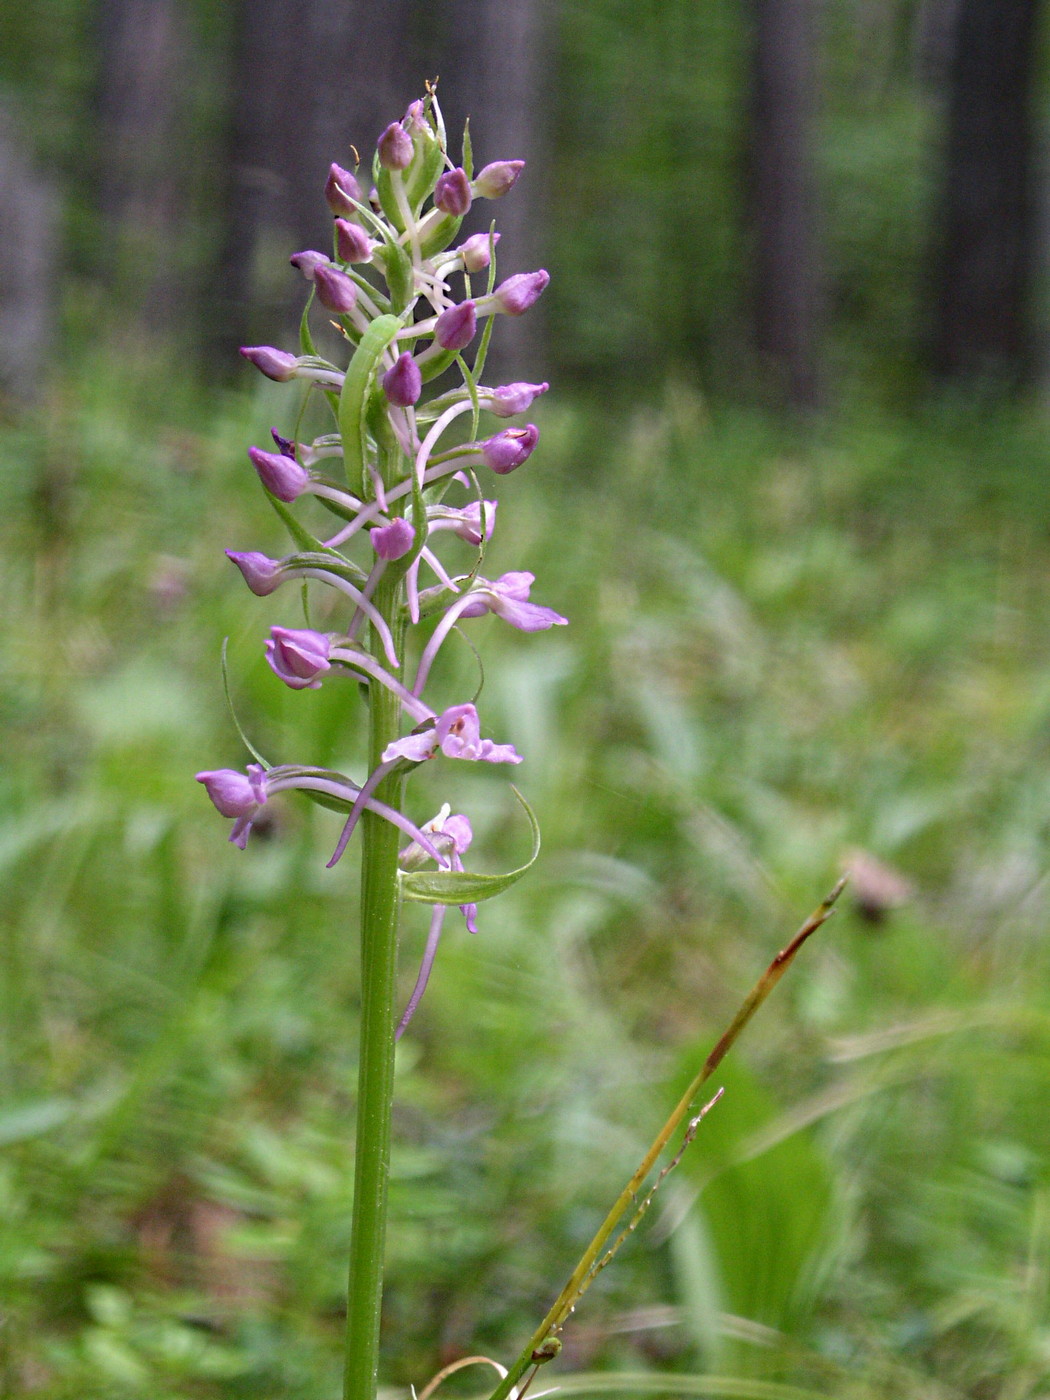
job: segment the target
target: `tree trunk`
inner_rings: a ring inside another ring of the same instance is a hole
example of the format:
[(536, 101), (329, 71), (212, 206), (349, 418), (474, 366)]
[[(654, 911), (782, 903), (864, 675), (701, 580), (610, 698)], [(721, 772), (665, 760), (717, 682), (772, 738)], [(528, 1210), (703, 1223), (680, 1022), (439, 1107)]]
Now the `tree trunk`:
[[(226, 355), (247, 337), (270, 338), (289, 322), (302, 297), (302, 286), (283, 263), (299, 247), (330, 247), (330, 218), (322, 193), (329, 163), (352, 165), (351, 141), (367, 163), (381, 130), (424, 91), (424, 79), (440, 77), (439, 95), (448, 123), (452, 158), (458, 160), (463, 114), (471, 111), (479, 161), (532, 154), (539, 104), (535, 96), (541, 0), (385, 0), (381, 6), (362, 0), (334, 5), (327, 0), (239, 0), (232, 74), (227, 232), (218, 275), (221, 290), (211, 303), (220, 320), (215, 335)], [(498, 208), (480, 210), (477, 225), (487, 227), (480, 213), (499, 217), (507, 267), (516, 271), (532, 251), (527, 235), (539, 172), (531, 171), (529, 180)]]
[(818, 254), (816, 188), (812, 157), (815, 92), (811, 0), (753, 0), (754, 26), (749, 197), (753, 239), (754, 273), (753, 329), (755, 346), (781, 394), (792, 407), (806, 410), (819, 406), (822, 396), (819, 354), (824, 312)]
[(1027, 378), (1032, 365), (1028, 312), (1035, 230), (1032, 169), (1033, 145), (1031, 98), (1038, 0), (958, 0), (949, 69), (948, 120), (939, 237), (934, 266), (935, 308), (932, 367), (942, 378), (961, 380), (980, 378), (1017, 383)]

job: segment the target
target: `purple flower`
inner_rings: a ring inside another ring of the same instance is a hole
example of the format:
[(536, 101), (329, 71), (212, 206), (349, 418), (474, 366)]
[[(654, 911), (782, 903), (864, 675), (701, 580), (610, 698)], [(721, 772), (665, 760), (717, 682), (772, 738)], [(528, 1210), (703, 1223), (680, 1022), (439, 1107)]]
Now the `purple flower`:
[[(487, 269), (490, 264), (490, 235), (483, 233), (479, 233), (467, 238), (457, 251), (461, 256), (464, 268), (469, 273), (474, 273)], [(491, 236), (493, 245), (498, 243), (501, 235), (495, 231)]]
[(412, 138), (400, 123), (396, 122), (390, 124), (380, 136), (377, 146), (380, 164), (386, 169), (403, 171), (411, 164), (414, 152)]
[(515, 185), (525, 166), (524, 160), (506, 160), (491, 163), (482, 168), (473, 183), (474, 194), (490, 199), (502, 197)]
[(531, 572), (509, 572), (492, 582), (479, 578), (471, 588), (466, 603), (458, 612), (458, 616), (463, 618), (478, 617), (490, 611), (518, 629), (527, 632), (545, 630), (556, 625), (566, 625), (568, 620), (551, 609), (528, 602), (530, 590), (535, 578)]
[(247, 359), (267, 377), (279, 382), (286, 382), (293, 378), (298, 367), (298, 360), (293, 356), (274, 347), (266, 346), (241, 347), (239, 353)]
[(277, 448), (282, 455), (295, 459), (296, 455), (295, 442), (281, 436), (275, 428), (271, 428), (271, 435)]
[(360, 225), (337, 217), (335, 226), (338, 255), (342, 261), (350, 263), (366, 263), (371, 261), (373, 244), (371, 240)]
[(315, 250), (305, 250), (293, 254), (289, 259), (290, 264), (301, 272), (308, 281), (313, 281), (317, 267), (329, 264), (330, 260), (326, 255)]
[(469, 345), (476, 332), (477, 322), (475, 301), (468, 299), (449, 308), (438, 316), (435, 326), (435, 338), (438, 344), (448, 350), (458, 351)]
[(434, 205), (443, 212), (454, 217), (461, 217), (469, 211), (472, 201), (471, 185), (463, 169), (456, 168), (446, 172), (438, 179), (434, 191)]
[(272, 495), (285, 502), (292, 502), (300, 496), (310, 483), (309, 473), (289, 454), (268, 452), (256, 447), (249, 447), (248, 454), (264, 486)]
[(536, 446), (539, 435), (538, 428), (531, 423), (522, 428), (512, 428), (504, 430), (477, 445), (486, 464), (498, 475), (509, 474), (526, 461)]
[(266, 596), (274, 591), (281, 583), (281, 563), (259, 552), (245, 552), (241, 553), (227, 550), (226, 555), (240, 570), (250, 590), (257, 596)]
[(246, 775), (234, 770), (206, 770), (196, 774), (196, 780), (204, 785), (209, 797), (222, 816), (236, 819), (229, 840), (244, 850), (254, 815), (267, 800), (265, 770), (258, 764), (249, 765)]
[(362, 193), (354, 174), (332, 163), (325, 185), (325, 196), (332, 213), (338, 216), (353, 217), (356, 213), (353, 201), (362, 202)]
[(510, 315), (521, 315), (537, 301), (549, 282), (549, 274), (543, 269), (528, 273), (521, 273), (513, 275), (498, 286), (492, 294), (492, 298), (499, 310)]
[(497, 745), (488, 739), (481, 739), (477, 709), (471, 704), (462, 704), (445, 710), (438, 718), (434, 727), (392, 743), (383, 752), (382, 759), (384, 763), (400, 758), (418, 763), (435, 756), (439, 749), (446, 757), (497, 763), (518, 763), (522, 760), (511, 745)]
[(346, 314), (352, 310), (356, 301), (356, 288), (351, 278), (339, 269), (329, 265), (318, 265), (314, 270), (313, 279), (319, 299), (327, 309), (337, 314)]
[(537, 385), (523, 382), (517, 382), (507, 385), (499, 386), (489, 391), (481, 391), (481, 405), (497, 416), (506, 417), (526, 411), (531, 405), (535, 398), (547, 391), (549, 387), (547, 381)]
[(386, 560), (395, 560), (404, 556), (413, 546), (416, 532), (412, 525), (402, 517), (395, 517), (388, 526), (374, 528), (371, 532), (371, 541), (378, 556)]
[(328, 636), (309, 629), (291, 629), (275, 626), (271, 630), (271, 638), (265, 642), (268, 663), (276, 675), (292, 689), (319, 688), (321, 682), (319, 677), (331, 667), (329, 659), (331, 644)]
[(461, 508), (438, 505), (428, 508), (428, 522), (430, 531), (449, 530), (469, 544), (477, 547), (482, 541), (482, 506), (484, 506), (484, 538), (487, 542), (492, 536), (498, 502), (494, 500), (481, 502), (476, 500)]
[(384, 391), (389, 401), (396, 406), (405, 408), (414, 405), (418, 400), (422, 391), (422, 378), (420, 368), (410, 352), (406, 351), (400, 355), (392, 368), (383, 376), (382, 383)]

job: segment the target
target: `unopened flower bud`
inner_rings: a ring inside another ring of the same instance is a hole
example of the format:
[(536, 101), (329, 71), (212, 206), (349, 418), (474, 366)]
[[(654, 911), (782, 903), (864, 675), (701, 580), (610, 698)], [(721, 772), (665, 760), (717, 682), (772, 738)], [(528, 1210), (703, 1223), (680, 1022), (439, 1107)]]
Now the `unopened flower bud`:
[(420, 369), (410, 352), (406, 351), (400, 355), (392, 368), (383, 376), (382, 385), (387, 398), (393, 405), (404, 408), (414, 405), (418, 400), (422, 391), (422, 378)]
[(284, 382), (292, 379), (298, 366), (296, 357), (274, 347), (266, 346), (241, 347), (239, 353), (247, 359), (267, 377), (279, 382)]
[(391, 170), (405, 170), (411, 163), (414, 152), (412, 138), (399, 122), (389, 124), (380, 137), (377, 146), (380, 163), (385, 168)]
[(497, 416), (505, 417), (526, 411), (535, 399), (549, 388), (548, 383), (536, 384), (517, 382), (507, 385), (499, 386), (487, 393), (482, 393), (481, 405)]
[(285, 502), (291, 502), (298, 498), (310, 483), (309, 474), (293, 457), (284, 453), (272, 453), (250, 446), (248, 454), (264, 486), (272, 495)]
[(536, 302), (549, 282), (549, 275), (544, 269), (529, 273), (521, 273), (513, 275), (497, 287), (492, 295), (499, 308), (508, 315), (521, 315)]
[(226, 555), (240, 570), (251, 592), (257, 596), (265, 596), (275, 591), (280, 582), (280, 563), (259, 552), (246, 552), (242, 553), (226, 550)]
[(341, 218), (336, 218), (335, 225), (338, 255), (342, 261), (350, 263), (368, 263), (372, 256), (372, 241), (361, 226)]
[(292, 266), (298, 269), (308, 281), (313, 281), (316, 268), (329, 263), (329, 258), (324, 254), (315, 250), (305, 250), (291, 255), (289, 260)]
[(525, 462), (535, 448), (539, 435), (536, 425), (529, 424), (524, 428), (507, 429), (478, 444), (485, 462), (496, 474), (503, 475), (508, 474)]
[(409, 552), (415, 542), (415, 528), (402, 517), (395, 517), (388, 526), (374, 528), (371, 532), (371, 542), (378, 556), (388, 561), (400, 558)]
[(475, 302), (469, 299), (447, 309), (438, 317), (435, 327), (435, 339), (444, 349), (458, 351), (469, 345), (476, 332), (477, 323)]
[[(469, 273), (474, 273), (487, 269), (490, 264), (490, 234), (478, 233), (465, 240), (458, 250), (463, 262), (464, 269)], [(500, 240), (499, 232), (492, 232), (491, 241), (493, 246)]]
[(501, 197), (507, 193), (517, 181), (526, 163), (522, 159), (490, 163), (483, 168), (473, 182), (473, 191), (476, 196), (492, 199)]
[(315, 270), (313, 278), (319, 300), (329, 310), (337, 314), (345, 314), (352, 310), (356, 301), (356, 288), (351, 278), (337, 268), (329, 266), (318, 266)]
[(461, 217), (469, 211), (472, 201), (471, 186), (464, 170), (459, 167), (445, 173), (438, 179), (434, 192), (434, 205), (443, 212), (454, 217)]
[(348, 171), (333, 163), (330, 167), (330, 171), (325, 185), (325, 196), (332, 213), (338, 216), (353, 217), (356, 213), (353, 201), (362, 202), (362, 193), (355, 176)]
[(321, 675), (330, 669), (330, 639), (325, 635), (309, 629), (292, 629), (276, 626), (271, 628), (271, 638), (265, 642), (268, 663), (276, 675), (292, 689), (319, 688)]

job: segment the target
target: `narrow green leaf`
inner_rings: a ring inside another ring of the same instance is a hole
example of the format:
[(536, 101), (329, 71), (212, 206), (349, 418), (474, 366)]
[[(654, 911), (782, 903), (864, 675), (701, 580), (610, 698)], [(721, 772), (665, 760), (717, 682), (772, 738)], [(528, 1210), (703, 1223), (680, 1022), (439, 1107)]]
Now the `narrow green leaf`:
[(223, 639), (221, 654), (221, 664), (224, 692), (227, 705), (231, 718), (243, 743), (248, 751), (264, 769), (269, 769), (271, 766), (249, 740), (240, 722), (233, 703), (229, 683), (227, 652), (229, 637)]
[(534, 865), (540, 850), (540, 830), (536, 816), (522, 794), (512, 784), (512, 790), (525, 812), (531, 829), (533, 848), (529, 860), (519, 868), (502, 874), (488, 875), (469, 872), (440, 871), (424, 871), (402, 872), (399, 877), (402, 895), (407, 900), (429, 904), (458, 904), (483, 901), (501, 893), (519, 880)]
[(359, 486), (362, 496), (367, 495), (365, 406), (368, 391), (383, 353), (402, 327), (398, 317), (387, 315), (376, 319), (364, 334), (347, 370), (339, 402), (339, 426), (343, 444), (344, 466), (348, 483)]

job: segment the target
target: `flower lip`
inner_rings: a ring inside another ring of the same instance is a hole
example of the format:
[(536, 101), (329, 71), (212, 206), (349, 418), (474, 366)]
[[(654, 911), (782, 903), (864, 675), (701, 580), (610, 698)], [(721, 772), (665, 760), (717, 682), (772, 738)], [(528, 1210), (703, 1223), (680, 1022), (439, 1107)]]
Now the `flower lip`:
[(329, 636), (310, 629), (292, 629), (275, 626), (271, 628), (271, 636), (265, 643), (267, 661), (274, 673), (292, 689), (318, 688), (321, 684), (320, 676), (331, 668), (329, 659), (331, 644)]
[(568, 620), (552, 609), (528, 601), (534, 575), (526, 571), (512, 571), (493, 581), (477, 578), (458, 614), (463, 618), (472, 618), (491, 612), (519, 630), (527, 632), (546, 630), (553, 626), (566, 625)]

